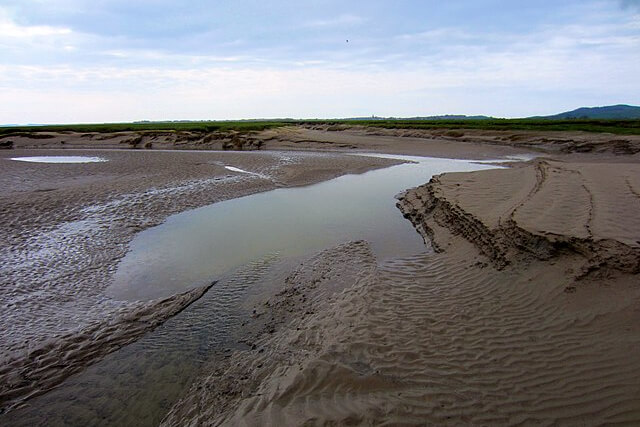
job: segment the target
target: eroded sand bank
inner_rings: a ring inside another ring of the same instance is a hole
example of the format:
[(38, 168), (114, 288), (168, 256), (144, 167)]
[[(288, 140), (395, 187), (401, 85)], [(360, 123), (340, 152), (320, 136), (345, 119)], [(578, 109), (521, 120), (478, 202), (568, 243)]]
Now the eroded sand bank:
[(492, 158), (516, 154), (531, 150), (549, 154), (592, 153), (619, 156), (637, 156), (640, 152), (640, 136), (590, 132), (530, 131), (517, 130), (501, 131), (470, 129), (390, 129), (342, 124), (338, 125), (308, 124), (274, 128), (258, 132), (219, 131), (209, 132), (179, 131), (137, 131), (97, 133), (59, 132), (19, 132), (0, 136), (0, 148), (29, 149), (47, 148), (60, 149), (134, 149), (154, 150), (158, 149), (185, 150), (266, 150), (360, 151), (470, 159)]
[(442, 248), (429, 224), (432, 220), (460, 234), (473, 243), (499, 268), (512, 263), (534, 258), (546, 261), (572, 252), (584, 256), (584, 264), (576, 275), (585, 275), (606, 269), (632, 273), (640, 272), (640, 192), (640, 163), (585, 163), (536, 160), (531, 165), (507, 169), (461, 174), (447, 174), (434, 178), (430, 183), (406, 193), (400, 199), (399, 207), (425, 237), (431, 236), (436, 247)]

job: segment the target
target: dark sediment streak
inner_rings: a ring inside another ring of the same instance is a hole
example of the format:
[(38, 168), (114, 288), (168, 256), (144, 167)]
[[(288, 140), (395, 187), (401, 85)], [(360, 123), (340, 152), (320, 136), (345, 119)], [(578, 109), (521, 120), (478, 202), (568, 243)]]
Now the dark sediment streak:
[(113, 320), (92, 325), (77, 333), (68, 334), (29, 353), (24, 357), (17, 357), (7, 362), (0, 370), (0, 412), (8, 411), (29, 399), (49, 391), (70, 376), (101, 359), (108, 354), (132, 342), (182, 311), (205, 294), (216, 282), (211, 284), (168, 297), (142, 304), (130, 310), (120, 312)]

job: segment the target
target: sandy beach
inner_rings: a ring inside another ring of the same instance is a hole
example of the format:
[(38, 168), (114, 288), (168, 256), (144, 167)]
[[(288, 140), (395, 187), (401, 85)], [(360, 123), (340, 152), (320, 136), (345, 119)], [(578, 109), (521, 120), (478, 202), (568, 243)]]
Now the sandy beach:
[[(413, 131), (305, 126), (281, 128), (243, 136), (257, 152), (170, 152), (156, 148), (222, 148), (229, 135), (176, 145), (177, 138), (157, 138), (144, 150), (106, 150), (130, 144), (131, 136), (54, 135), (46, 138), (12, 138), (13, 149), (0, 151), (2, 200), (2, 329), (0, 402), (8, 416), (20, 417), (19, 404), (46, 391), (118, 348), (132, 342), (198, 299), (205, 288), (150, 301), (115, 301), (104, 294), (109, 280), (136, 232), (161, 223), (167, 216), (184, 210), (279, 187), (298, 186), (396, 164), (395, 160), (347, 155), (358, 151), (483, 160), (538, 157), (525, 162), (503, 163), (509, 168), (439, 175), (398, 195), (398, 209), (425, 239), (425, 253), (379, 261), (367, 241), (347, 241), (307, 257), (284, 273), (279, 285), (252, 300), (237, 338), (248, 346), (210, 360), (190, 389), (166, 414), (162, 425), (515, 425), (564, 425), (635, 424), (640, 422), (640, 218), (640, 138), (607, 134), (464, 131)], [(104, 157), (108, 162), (77, 165), (26, 164), (7, 159), (18, 156), (72, 153)], [(80, 150), (94, 144), (102, 150)], [(134, 143), (142, 149), (150, 139)]]

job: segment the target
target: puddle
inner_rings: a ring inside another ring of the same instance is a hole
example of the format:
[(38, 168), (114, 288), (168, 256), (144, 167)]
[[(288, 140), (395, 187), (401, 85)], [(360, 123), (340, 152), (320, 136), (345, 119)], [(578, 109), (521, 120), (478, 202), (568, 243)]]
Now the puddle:
[(280, 189), (223, 202), (181, 213), (170, 217), (161, 225), (141, 232), (130, 244), (130, 251), (120, 263), (108, 292), (115, 299), (133, 300), (163, 297), (203, 285), (218, 276), (271, 252), (278, 252), (284, 257), (309, 254), (348, 240), (366, 240), (370, 242), (377, 257), (382, 261), (390, 257), (409, 256), (425, 250), (422, 239), (396, 207), (395, 195), (404, 190), (427, 182), (433, 174), (494, 168), (495, 166), (457, 160), (406, 156), (392, 157), (415, 162), (369, 172), (359, 175), (348, 175), (307, 187)]
[(11, 160), (27, 162), (40, 163), (86, 163), (105, 162), (109, 160), (99, 157), (77, 156), (31, 156), (29, 157), (17, 157), (11, 158)]
[(225, 169), (235, 172), (256, 176), (265, 179), (269, 180), (271, 179), (269, 176), (259, 173), (248, 171), (232, 166), (224, 165)]

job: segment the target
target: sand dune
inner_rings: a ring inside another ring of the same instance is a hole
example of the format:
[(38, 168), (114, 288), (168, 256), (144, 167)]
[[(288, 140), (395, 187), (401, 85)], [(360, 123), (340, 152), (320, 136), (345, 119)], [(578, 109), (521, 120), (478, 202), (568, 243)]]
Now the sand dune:
[(423, 155), (437, 157), (450, 157), (472, 159), (490, 158), (498, 153), (503, 156), (514, 154), (520, 154), (524, 151), (533, 151), (552, 154), (589, 153), (613, 156), (637, 156), (640, 152), (640, 136), (585, 132), (533, 131), (499, 131), (468, 129), (389, 129), (348, 125), (303, 125), (265, 130), (256, 136), (264, 141), (264, 147), (269, 148), (306, 149), (321, 150), (333, 149), (352, 150), (365, 150), (390, 153)]
[(389, 129), (343, 124), (339, 125), (307, 124), (275, 128), (257, 132), (218, 131), (210, 132), (172, 131), (136, 131), (98, 133), (60, 132), (24, 132), (0, 136), (0, 144), (4, 148), (31, 149), (44, 148), (67, 149), (220, 150), (288, 150), (337, 151), (363, 151), (472, 159), (483, 159), (518, 154), (528, 151), (542, 152), (551, 154), (590, 153), (615, 157), (640, 156), (640, 136), (589, 132), (527, 131), (511, 130), (501, 131), (470, 129)]

